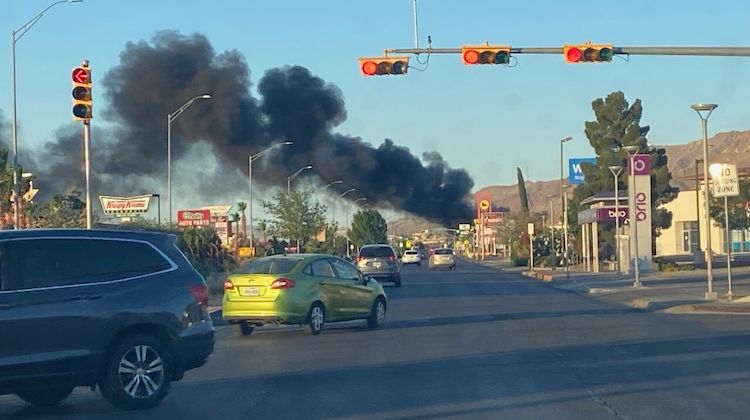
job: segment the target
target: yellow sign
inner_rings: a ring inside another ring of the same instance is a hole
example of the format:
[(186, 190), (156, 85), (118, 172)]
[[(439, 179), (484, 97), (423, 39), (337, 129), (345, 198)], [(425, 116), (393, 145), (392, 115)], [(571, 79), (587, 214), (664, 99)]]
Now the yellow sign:
[(239, 247), (238, 250), (238, 256), (241, 258), (250, 258), (255, 256), (255, 248), (253, 247)]
[(470, 240), (466, 239), (463, 241), (464, 245), (468, 245), (469, 243), (469, 241)]
[(405, 248), (406, 248), (410, 249), (412, 246), (412, 244), (410, 240), (406, 240), (405, 243)]
[(483, 210), (488, 210), (490, 206), (490, 202), (487, 200), (481, 200), (480, 203), (480, 209)]

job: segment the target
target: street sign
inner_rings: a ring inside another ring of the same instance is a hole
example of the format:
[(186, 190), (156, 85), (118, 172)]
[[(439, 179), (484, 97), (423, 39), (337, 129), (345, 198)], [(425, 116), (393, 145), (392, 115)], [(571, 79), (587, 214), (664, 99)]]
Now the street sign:
[(490, 201), (485, 199), (480, 201), (480, 209), (483, 211), (485, 211), (489, 209), (490, 207)]
[(129, 197), (105, 196), (99, 196), (100, 201), (104, 214), (109, 215), (116, 215), (131, 216), (145, 213), (148, 211), (150, 200), (152, 196), (150, 195), (145, 195)]
[(534, 223), (528, 223), (527, 228), (527, 232), (529, 235), (533, 235), (535, 230)]
[(732, 197), (740, 195), (736, 164), (721, 164), (717, 163), (711, 165), (709, 169), (712, 183), (712, 195), (715, 197)]

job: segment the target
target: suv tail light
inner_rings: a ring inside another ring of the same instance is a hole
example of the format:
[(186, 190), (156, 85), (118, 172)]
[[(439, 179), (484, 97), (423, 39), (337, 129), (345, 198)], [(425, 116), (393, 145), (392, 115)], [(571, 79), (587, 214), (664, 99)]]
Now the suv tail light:
[(396, 261), (396, 257), (394, 255), (390, 255), (388, 258), (388, 260), (392, 262), (395, 261)]
[(357, 257), (357, 262), (360, 262), (364, 260), (364, 257), (360, 255), (360, 256)]
[(286, 278), (278, 278), (271, 284), (270, 288), (273, 289), (286, 289), (291, 288), (295, 286), (295, 282), (293, 280)]
[(197, 302), (206, 307), (208, 306), (208, 290), (205, 284), (204, 283), (193, 285), (189, 287), (189, 292), (193, 295)]
[(233, 283), (230, 279), (227, 279), (224, 283), (224, 287), (223, 285), (224, 290), (231, 290), (235, 288), (235, 287)]

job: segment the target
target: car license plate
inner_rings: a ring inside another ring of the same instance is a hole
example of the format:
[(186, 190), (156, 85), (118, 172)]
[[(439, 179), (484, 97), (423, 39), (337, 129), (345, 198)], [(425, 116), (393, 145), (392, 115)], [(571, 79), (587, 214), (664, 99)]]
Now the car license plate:
[(373, 265), (376, 268), (380, 268), (381, 266), (381, 262), (374, 262)]
[(260, 288), (258, 287), (245, 287), (241, 289), (242, 291), (243, 296), (248, 296), (252, 297), (259, 296), (260, 294)]

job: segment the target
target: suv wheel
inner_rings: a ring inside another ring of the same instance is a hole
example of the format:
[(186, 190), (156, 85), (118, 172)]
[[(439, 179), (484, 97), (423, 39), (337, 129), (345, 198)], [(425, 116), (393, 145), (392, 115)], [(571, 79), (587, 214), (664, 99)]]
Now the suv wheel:
[(325, 311), (323, 305), (320, 303), (315, 303), (311, 306), (307, 319), (306, 331), (314, 335), (320, 334), (324, 326), (325, 322)]
[(56, 405), (63, 401), (73, 392), (73, 386), (60, 386), (62, 387), (40, 388), (21, 391), (17, 393), (17, 396), (28, 403), (37, 406), (51, 406)]
[(103, 396), (115, 407), (126, 410), (145, 409), (154, 407), (165, 397), (170, 387), (171, 378), (173, 374), (172, 357), (167, 345), (162, 341), (151, 335), (139, 334), (125, 337), (115, 347), (106, 363), (102, 381), (100, 385)]
[(368, 319), (368, 328), (377, 328), (381, 326), (385, 321), (386, 309), (386, 305), (385, 301), (382, 297), (378, 297), (373, 304), (370, 315)]

